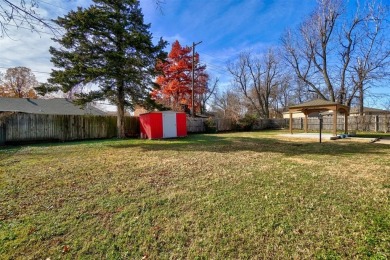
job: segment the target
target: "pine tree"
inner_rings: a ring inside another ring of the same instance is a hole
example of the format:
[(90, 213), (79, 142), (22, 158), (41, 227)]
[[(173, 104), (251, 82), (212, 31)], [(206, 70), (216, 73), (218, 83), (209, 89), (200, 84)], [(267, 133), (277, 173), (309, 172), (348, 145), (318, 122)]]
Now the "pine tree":
[[(152, 91), (151, 95), (157, 103), (159, 103), (174, 110), (182, 110), (183, 105), (191, 108), (192, 102), (192, 47), (182, 47), (178, 41), (176, 41), (172, 44), (172, 48), (166, 60), (157, 62), (157, 69), (161, 71), (161, 75), (157, 77), (156, 82), (159, 88)], [(207, 84), (208, 78), (208, 74), (205, 72), (206, 66), (199, 66), (199, 54), (195, 52), (194, 60), (195, 66), (194, 89), (194, 101), (195, 111), (200, 111), (201, 103), (201, 95), (205, 94), (208, 90)]]
[(123, 138), (125, 134), (124, 123), (124, 113), (125, 107), (132, 107), (136, 104), (144, 101), (150, 91), (149, 87), (155, 74), (155, 61), (164, 56), (163, 49), (166, 44), (161, 38), (157, 45), (152, 44), (152, 35), (149, 31), (151, 24), (144, 24), (143, 15), (137, 0), (93, 0), (93, 5), (85, 9), (80, 7), (75, 11), (71, 11), (64, 17), (60, 17), (54, 22), (63, 28), (65, 32), (62, 38), (53, 40), (61, 44), (60, 48), (50, 47), (51, 61), (60, 70), (53, 70), (49, 82), (54, 85), (60, 85), (63, 91), (67, 92), (90, 83), (95, 85), (99, 88), (87, 94), (80, 94), (80, 100), (84, 102), (107, 99), (117, 106), (117, 117), (118, 137)]

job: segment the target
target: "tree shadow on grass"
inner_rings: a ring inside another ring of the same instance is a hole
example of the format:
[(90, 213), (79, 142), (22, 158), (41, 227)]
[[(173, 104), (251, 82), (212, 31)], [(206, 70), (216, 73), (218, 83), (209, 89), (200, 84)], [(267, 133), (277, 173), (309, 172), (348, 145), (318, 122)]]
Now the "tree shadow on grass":
[[(315, 141), (299, 140), (290, 141), (281, 139), (276, 136), (262, 136), (261, 133), (257, 136), (245, 136), (248, 135), (256, 135), (256, 133), (250, 132), (242, 132), (238, 133), (216, 134), (192, 134), (183, 138), (153, 140), (135, 139), (99, 139), (76, 141), (29, 144), (29, 146), (36, 147), (76, 146), (85, 144), (86, 148), (97, 146), (108, 147), (116, 149), (127, 149), (136, 148), (145, 151), (180, 151), (184, 152), (193, 151), (223, 153), (228, 153), (242, 151), (249, 151), (259, 153), (281, 153), (289, 156), (308, 155), (334, 155), (373, 154), (389, 156), (390, 152), (390, 146), (366, 143), (349, 142), (347, 143), (338, 141), (319, 143)], [(0, 160), (4, 159), (20, 151), (25, 145), (17, 146), (4, 146), (0, 147)]]
[(368, 143), (363, 143), (351, 142), (347, 143), (338, 141), (321, 143), (302, 140), (289, 141), (276, 138), (264, 137), (247, 137), (219, 134), (198, 134), (196, 135), (191, 135), (186, 138), (155, 140), (149, 140), (145, 142), (131, 143), (110, 144), (109, 146), (116, 149), (140, 148), (145, 151), (166, 151), (170, 150), (187, 152), (188, 151), (227, 153), (241, 151), (249, 151), (259, 153), (281, 153), (289, 156), (306, 155), (333, 155), (372, 154), (387, 156), (390, 154), (390, 146), (380, 146)]
[(0, 161), (1, 161), (14, 155), (15, 154), (19, 151), (20, 151), (22, 147), (20, 146), (0, 146)]

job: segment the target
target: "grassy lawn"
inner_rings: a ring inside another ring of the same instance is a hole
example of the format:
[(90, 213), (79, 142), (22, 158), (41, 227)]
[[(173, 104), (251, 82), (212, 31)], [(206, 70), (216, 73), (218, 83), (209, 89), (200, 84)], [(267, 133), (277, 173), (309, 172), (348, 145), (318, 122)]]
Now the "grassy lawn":
[(107, 258), (114, 259), (176, 259), (180, 258), (199, 259), (293, 258), (344, 259), (361, 258), (390, 259), (390, 146), (349, 140), (327, 141), (319, 145), (318, 140), (290, 140), (277, 136), (278, 132), (238, 133), (193, 135), (183, 139), (171, 140), (110, 140), (34, 145), (19, 147), (0, 148), (0, 259), (72, 259), (76, 258), (91, 259)]

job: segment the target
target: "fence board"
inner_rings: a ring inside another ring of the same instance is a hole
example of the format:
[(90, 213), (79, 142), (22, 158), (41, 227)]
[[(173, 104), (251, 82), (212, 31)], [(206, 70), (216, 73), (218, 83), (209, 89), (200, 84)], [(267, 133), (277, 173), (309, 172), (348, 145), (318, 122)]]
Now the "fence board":
[(0, 123), (0, 145), (4, 145), (6, 141), (5, 128), (5, 124), (1, 122)]

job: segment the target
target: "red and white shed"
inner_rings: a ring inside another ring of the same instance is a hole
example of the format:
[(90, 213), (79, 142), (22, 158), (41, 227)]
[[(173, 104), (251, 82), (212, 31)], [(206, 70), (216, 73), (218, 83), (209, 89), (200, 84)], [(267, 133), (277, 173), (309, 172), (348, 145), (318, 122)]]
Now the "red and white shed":
[(158, 112), (152, 112), (140, 114), (140, 126), (141, 138), (155, 139), (168, 138), (182, 137), (187, 136), (187, 128), (186, 115), (184, 112), (164, 111)]

